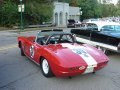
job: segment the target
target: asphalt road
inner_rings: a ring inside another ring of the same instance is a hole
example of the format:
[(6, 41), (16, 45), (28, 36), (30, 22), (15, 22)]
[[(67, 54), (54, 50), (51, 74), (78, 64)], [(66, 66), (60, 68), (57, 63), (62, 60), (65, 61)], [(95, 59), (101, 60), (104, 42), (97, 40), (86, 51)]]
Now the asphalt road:
[[(0, 90), (120, 90), (120, 54), (114, 53), (113, 52), (108, 54), (108, 56), (110, 59), (110, 60), (107, 66), (101, 70), (98, 71), (94, 74), (88, 74), (76, 76), (71, 79), (67, 78), (61, 78), (55, 77), (49, 78), (45, 78), (42, 74), (39, 67), (28, 59), (28, 58), (20, 56), (20, 51), (16, 44), (17, 44), (17, 37), (19, 34), (14, 32), (2, 31), (0, 31)], [(20, 34), (22, 35), (34, 35), (38, 32), (34, 31), (30, 31), (32, 32), (24, 32)], [(67, 32), (70, 30), (66, 30)]]

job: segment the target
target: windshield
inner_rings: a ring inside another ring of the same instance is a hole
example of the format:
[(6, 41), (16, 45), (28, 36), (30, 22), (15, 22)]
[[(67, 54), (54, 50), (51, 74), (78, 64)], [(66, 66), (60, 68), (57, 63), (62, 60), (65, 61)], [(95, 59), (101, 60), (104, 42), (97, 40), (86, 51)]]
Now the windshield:
[(51, 44), (64, 43), (74, 43), (74, 39), (72, 35), (70, 34), (54, 34), (56, 35), (52, 35), (47, 42), (47, 44)]
[(83, 23), (83, 25), (82, 23), (80, 27), (81, 29), (90, 30), (96, 30), (97, 31), (98, 30), (98, 26), (96, 24), (90, 23)]
[(46, 31), (38, 32), (36, 39), (36, 42), (42, 45), (44, 45), (47, 41), (49, 37), (50, 36), (54, 34), (58, 34), (63, 32), (58, 31), (54, 32), (56, 31), (48, 30), (44, 30)]
[(37, 38), (44, 37), (48, 37), (54, 34), (58, 34), (63, 33), (61, 31), (57, 31), (45, 30), (47, 31), (39, 32), (38, 31)]
[(98, 30), (98, 26), (97, 25), (92, 23), (88, 23), (87, 28), (90, 30)]
[(107, 25), (102, 27), (102, 31), (120, 31), (120, 25)]

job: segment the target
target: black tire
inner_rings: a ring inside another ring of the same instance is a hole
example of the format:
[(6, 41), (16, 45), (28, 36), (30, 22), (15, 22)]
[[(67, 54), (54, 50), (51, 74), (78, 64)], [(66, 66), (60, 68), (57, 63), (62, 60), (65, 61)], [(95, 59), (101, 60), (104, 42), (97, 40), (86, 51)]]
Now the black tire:
[(94, 74), (97, 72), (92, 72)]
[(25, 56), (22, 46), (22, 44), (20, 48), (21, 54), (21, 56)]
[[(47, 59), (43, 58), (42, 57), (41, 64), (40, 63), (41, 70), (43, 75), (48, 78), (49, 77), (50, 77), (54, 76), (49, 64)], [(46, 70), (45, 72), (45, 67), (44, 66), (46, 62), (47, 64), (48, 71)]]

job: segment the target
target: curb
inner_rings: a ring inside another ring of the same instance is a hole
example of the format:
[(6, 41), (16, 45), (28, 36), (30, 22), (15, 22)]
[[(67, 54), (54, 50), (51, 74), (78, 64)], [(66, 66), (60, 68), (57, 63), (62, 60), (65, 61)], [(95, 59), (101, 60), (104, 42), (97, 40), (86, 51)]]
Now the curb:
[(10, 28), (5, 28), (1, 30), (1, 29), (0, 27), (0, 31), (4, 31), (17, 32), (24, 32), (29, 31), (38, 30), (45, 29), (45, 30), (49, 29), (53, 29), (58, 28), (56, 29), (67, 28), (65, 27), (43, 27), (39, 28), (26, 28), (23, 30), (12, 28), (8, 29)]

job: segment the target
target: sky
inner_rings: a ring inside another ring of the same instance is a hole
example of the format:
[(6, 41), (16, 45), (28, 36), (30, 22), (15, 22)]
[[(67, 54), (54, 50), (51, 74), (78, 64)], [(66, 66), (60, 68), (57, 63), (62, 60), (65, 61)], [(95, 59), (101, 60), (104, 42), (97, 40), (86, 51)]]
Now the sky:
[(117, 1), (119, 0), (113, 0), (111, 1), (115, 4), (117, 4)]

